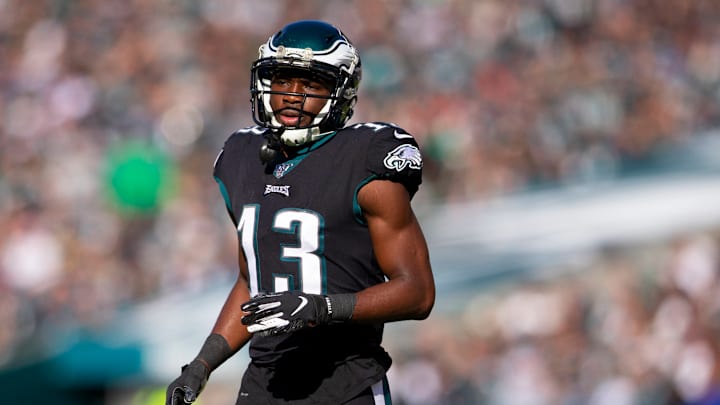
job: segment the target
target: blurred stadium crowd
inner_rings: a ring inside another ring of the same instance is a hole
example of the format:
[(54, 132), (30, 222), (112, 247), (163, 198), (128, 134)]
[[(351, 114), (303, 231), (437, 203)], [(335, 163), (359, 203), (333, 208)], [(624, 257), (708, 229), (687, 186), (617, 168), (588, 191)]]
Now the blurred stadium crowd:
[[(708, 0), (454, 0), (340, 1), (224, 0), (42, 1), (0, 0), (0, 326), (0, 366), (11, 364), (27, 344), (60, 327), (102, 327), (118, 309), (174, 291), (200, 292), (205, 284), (235, 271), (236, 240), (211, 174), (212, 163), (225, 138), (235, 129), (251, 124), (248, 89), (249, 67), (260, 43), (285, 22), (300, 18), (326, 19), (341, 27), (362, 51), (364, 76), (355, 120), (396, 122), (417, 137), (425, 156), (425, 182), (416, 203), (419, 207), (510, 194), (537, 186), (609, 179), (658, 148), (720, 125), (720, 3)], [(720, 398), (693, 403), (718, 388), (718, 239), (712, 234), (609, 257), (577, 280), (558, 280), (547, 285), (515, 286), (498, 298), (483, 294), (460, 319), (432, 318), (411, 347), (398, 347), (393, 375), (398, 404), (621, 404), (720, 403)]]
[(717, 232), (699, 232), (674, 239), (667, 243), (652, 243), (610, 251), (582, 269), (550, 281), (503, 285), (472, 299), (457, 317), (436, 317), (420, 327), (411, 347), (395, 341), (391, 347), (396, 359), (390, 377), (394, 395), (402, 404), (583, 405), (720, 405), (720, 255)]

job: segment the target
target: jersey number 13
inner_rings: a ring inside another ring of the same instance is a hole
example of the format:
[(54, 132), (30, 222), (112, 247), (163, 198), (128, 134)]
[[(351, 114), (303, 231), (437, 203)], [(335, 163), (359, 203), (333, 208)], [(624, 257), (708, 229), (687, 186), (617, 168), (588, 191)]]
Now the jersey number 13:
[[(299, 278), (297, 288), (305, 293), (316, 294), (325, 294), (325, 259), (322, 254), (323, 248), (323, 219), (317, 212), (293, 208), (285, 208), (276, 212), (273, 218), (272, 231), (282, 233), (295, 235), (297, 243), (293, 245), (282, 245), (280, 252), (280, 261), (297, 262)], [(258, 258), (258, 222), (260, 206), (253, 204), (244, 206), (238, 222), (237, 230), (246, 259), (247, 263), (250, 292), (251, 296), (258, 295), (261, 273)], [(272, 292), (279, 292), (293, 289), (295, 282), (293, 275), (289, 274), (272, 273)]]

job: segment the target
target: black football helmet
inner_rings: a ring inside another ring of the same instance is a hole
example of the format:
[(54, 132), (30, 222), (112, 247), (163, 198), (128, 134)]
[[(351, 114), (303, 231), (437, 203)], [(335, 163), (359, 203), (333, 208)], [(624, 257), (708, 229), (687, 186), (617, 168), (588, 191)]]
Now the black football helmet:
[[(352, 116), (361, 77), (361, 64), (358, 51), (341, 31), (332, 25), (321, 21), (305, 20), (289, 24), (273, 35), (259, 47), (259, 58), (252, 64), (250, 89), (253, 118), (256, 124), (271, 129), (277, 138), (275, 141), (290, 146), (299, 146), (313, 141), (342, 127)], [(270, 90), (271, 79), (281, 69), (298, 69), (309, 75), (329, 84), (331, 93), (319, 114), (315, 117), (310, 125), (287, 127), (277, 121), (270, 106), (270, 95), (276, 93)]]

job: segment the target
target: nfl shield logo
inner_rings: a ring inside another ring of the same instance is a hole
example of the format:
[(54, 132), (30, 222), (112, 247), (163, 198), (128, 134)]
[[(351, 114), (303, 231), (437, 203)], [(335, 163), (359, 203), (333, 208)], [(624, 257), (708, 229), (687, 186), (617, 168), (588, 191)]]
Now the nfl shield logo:
[(280, 178), (284, 176), (287, 172), (289, 170), (293, 167), (293, 164), (289, 162), (285, 162), (279, 164), (275, 166), (273, 173), (274, 177), (279, 179)]

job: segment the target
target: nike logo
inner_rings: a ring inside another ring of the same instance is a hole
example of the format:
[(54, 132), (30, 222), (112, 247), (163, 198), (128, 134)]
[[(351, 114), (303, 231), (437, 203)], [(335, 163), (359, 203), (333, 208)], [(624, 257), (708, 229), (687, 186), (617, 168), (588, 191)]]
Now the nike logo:
[(413, 136), (404, 132), (402, 133), (398, 132), (398, 130), (395, 130), (394, 133), (394, 137), (397, 139), (408, 139), (413, 138)]
[(294, 316), (296, 314), (303, 308), (306, 306), (308, 301), (306, 297), (302, 296), (297, 297), (301, 300), (301, 301), (300, 305), (290, 314), (290, 316)]

